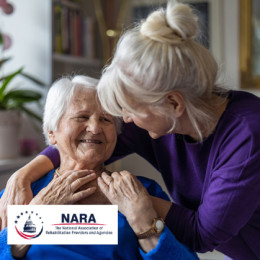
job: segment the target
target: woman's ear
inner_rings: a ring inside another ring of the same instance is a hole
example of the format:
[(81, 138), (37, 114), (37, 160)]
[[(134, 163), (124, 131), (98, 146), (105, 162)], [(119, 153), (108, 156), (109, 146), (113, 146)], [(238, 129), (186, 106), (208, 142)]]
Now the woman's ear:
[(51, 145), (55, 145), (57, 143), (56, 140), (55, 135), (53, 131), (49, 131), (48, 134), (49, 141)]
[(170, 91), (166, 96), (165, 101), (166, 99), (166, 104), (171, 107), (171, 109), (175, 117), (177, 118), (182, 116), (185, 110), (185, 102), (183, 97), (182, 94), (176, 91)]

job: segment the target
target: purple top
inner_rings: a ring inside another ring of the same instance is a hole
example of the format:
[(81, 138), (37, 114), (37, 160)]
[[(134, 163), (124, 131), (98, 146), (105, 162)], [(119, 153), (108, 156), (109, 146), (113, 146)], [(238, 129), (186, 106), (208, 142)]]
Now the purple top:
[[(171, 196), (176, 203), (171, 207), (166, 219), (166, 223), (178, 240), (187, 245), (194, 251), (203, 252), (216, 249), (235, 259), (259, 259), (260, 255), (260, 132), (260, 99), (252, 94), (240, 91), (232, 91), (230, 95), (230, 101), (217, 126), (213, 133), (201, 143), (190, 143), (186, 137), (178, 134), (171, 134), (155, 139), (151, 139), (147, 132), (137, 127), (133, 124), (124, 124), (122, 133), (119, 137), (113, 160), (131, 153), (137, 153), (151, 163), (154, 167), (160, 171)], [(50, 147), (42, 153), (49, 156)], [(51, 159), (56, 158), (50, 155)], [(56, 164), (57, 160), (52, 162)]]

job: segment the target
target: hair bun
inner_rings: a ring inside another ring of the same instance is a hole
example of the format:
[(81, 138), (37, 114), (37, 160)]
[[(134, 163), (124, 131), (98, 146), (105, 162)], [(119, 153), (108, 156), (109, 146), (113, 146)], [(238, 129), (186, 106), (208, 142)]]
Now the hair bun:
[(167, 39), (171, 41), (172, 40), (173, 32), (172, 28), (169, 27), (166, 20), (165, 13), (163, 9), (152, 12), (142, 24), (140, 30), (141, 34), (152, 39), (156, 41), (164, 42), (168, 40)]
[(180, 34), (183, 39), (195, 38), (198, 28), (198, 17), (197, 15), (193, 13), (193, 9), (189, 6), (190, 5), (177, 3), (176, 1), (169, 1), (167, 6), (166, 13), (166, 19), (169, 26), (179, 34)]
[(163, 42), (173, 43), (182, 41), (191, 38), (195, 38), (197, 32), (198, 26), (198, 17), (192, 11), (192, 9), (189, 5), (177, 3), (175, 0), (170, 0), (167, 5), (166, 11), (162, 9), (152, 12), (142, 24), (140, 30), (141, 34), (152, 39), (156, 41)]

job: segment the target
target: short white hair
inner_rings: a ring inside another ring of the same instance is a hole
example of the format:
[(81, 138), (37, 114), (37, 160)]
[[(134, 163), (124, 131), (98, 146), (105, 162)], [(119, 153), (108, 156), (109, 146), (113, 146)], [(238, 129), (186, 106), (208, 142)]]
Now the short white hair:
[[(127, 95), (131, 95), (138, 102), (153, 106), (158, 106), (159, 110), (165, 109), (161, 105), (164, 101), (167, 94), (172, 91), (177, 91), (181, 93), (185, 101), (187, 113), (195, 130), (202, 139), (202, 133), (200, 127), (204, 122), (204, 127), (209, 129), (217, 119), (215, 112), (215, 106), (219, 103), (223, 102), (223, 98), (216, 98), (216, 93), (225, 92), (218, 84), (219, 80), (218, 75), (219, 71), (217, 63), (211, 53), (203, 46), (196, 41), (195, 38), (198, 31), (198, 18), (189, 5), (178, 3), (172, 0), (168, 2), (167, 9), (160, 9), (151, 13), (148, 18), (132, 29), (125, 32), (119, 40), (112, 62), (104, 70), (98, 86), (98, 95), (105, 110), (114, 115), (119, 116), (123, 115), (121, 107), (119, 103), (130, 112), (138, 114), (134, 107), (130, 107), (127, 100)], [(176, 123), (176, 119), (172, 118), (174, 126)]]
[[(59, 123), (67, 108), (74, 94), (75, 89), (79, 88), (87, 90), (92, 90), (96, 92), (96, 88), (98, 83), (98, 80), (90, 77), (81, 75), (78, 75), (73, 77), (63, 77), (55, 81), (50, 88), (47, 95), (44, 111), (43, 120), (43, 131), (45, 138), (46, 143), (49, 145), (49, 138), (48, 136), (50, 131), (54, 132), (58, 130)], [(115, 118), (115, 124), (117, 133), (120, 133), (121, 124), (121, 120), (119, 118)], [(98, 97), (97, 100), (98, 103)]]

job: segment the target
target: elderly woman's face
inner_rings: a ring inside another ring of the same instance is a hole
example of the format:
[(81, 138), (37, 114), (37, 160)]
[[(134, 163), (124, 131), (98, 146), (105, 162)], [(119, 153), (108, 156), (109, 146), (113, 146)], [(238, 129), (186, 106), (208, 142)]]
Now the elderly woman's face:
[(77, 163), (88, 166), (89, 169), (94, 168), (101, 164), (109, 158), (114, 150), (117, 138), (116, 130), (114, 120), (111, 115), (104, 113), (101, 108), (96, 96), (96, 92), (92, 90), (80, 89), (76, 89), (73, 97), (65, 113), (61, 119), (57, 131), (53, 133), (54, 138), (62, 157), (66, 159), (72, 159)]

